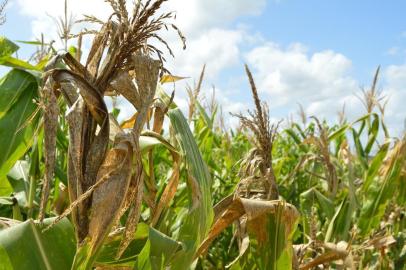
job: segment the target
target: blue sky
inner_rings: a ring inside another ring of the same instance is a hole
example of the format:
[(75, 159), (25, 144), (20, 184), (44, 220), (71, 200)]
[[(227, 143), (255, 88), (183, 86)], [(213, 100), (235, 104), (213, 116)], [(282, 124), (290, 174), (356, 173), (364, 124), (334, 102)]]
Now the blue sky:
[(256, 25), (266, 38), (282, 44), (288, 44), (292, 42), (300, 42), (309, 46), (311, 51), (330, 49), (343, 54), (353, 61), (355, 75), (363, 80), (369, 80), (371, 71), (379, 64), (383, 65), (394, 64), (404, 64), (405, 55), (393, 57), (387, 53), (389, 49), (396, 47), (404, 50), (406, 46), (406, 21), (404, 12), (406, 8), (406, 1), (350, 0), (339, 0), (331, 1), (315, 0), (297, 1), (281, 1), (268, 4), (262, 16), (255, 18), (245, 18), (244, 22), (249, 23), (250, 21)]
[[(212, 85), (216, 86), (216, 93), (225, 113), (242, 111), (252, 106), (248, 85), (243, 69), (243, 63), (248, 63), (252, 70), (262, 97), (270, 104), (271, 112), (275, 120), (295, 114), (299, 102), (303, 105), (307, 113), (334, 121), (337, 111), (346, 103), (348, 118), (353, 119), (363, 113), (362, 105), (354, 95), (363, 86), (367, 87), (377, 66), (383, 66), (379, 88), (390, 97), (386, 119), (395, 136), (401, 134), (406, 116), (402, 102), (406, 97), (406, 20), (404, 16), (406, 1), (348, 0), (333, 0), (329, 1), (315, 0), (302, 1), (296, 0), (169, 0), (165, 7), (170, 10), (177, 10), (177, 23), (188, 39), (188, 48), (183, 52), (173, 33), (168, 38), (177, 55), (176, 59), (168, 59), (168, 66), (174, 74), (196, 78), (203, 64), (208, 64), (203, 93), (209, 96)], [(57, 15), (62, 13), (63, 0), (9, 0), (6, 24), (0, 27), (1, 34), (13, 39), (28, 40), (38, 36), (42, 32), (50, 39), (56, 39), (55, 28), (48, 14)], [(103, 0), (70, 0), (71, 11), (79, 18), (82, 13), (93, 14), (104, 17), (111, 13)], [(193, 79), (176, 84), (178, 105), (186, 107), (185, 83), (193, 84)], [(20, 55), (25, 58), (33, 48), (24, 47)], [(131, 109), (126, 107), (124, 114), (131, 114)], [(227, 118), (234, 126), (236, 119)]]

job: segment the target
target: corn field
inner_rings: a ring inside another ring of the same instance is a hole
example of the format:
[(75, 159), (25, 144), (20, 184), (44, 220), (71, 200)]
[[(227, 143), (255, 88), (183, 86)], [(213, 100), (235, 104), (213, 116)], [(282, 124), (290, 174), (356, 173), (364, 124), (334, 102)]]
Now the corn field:
[[(226, 128), (221, 107), (214, 98), (207, 104), (203, 104), (202, 82), (205, 74), (204, 66), (195, 86), (188, 87), (189, 107), (187, 113), (179, 109), (168, 86), (183, 78), (172, 74), (166, 68), (167, 56), (174, 53), (160, 33), (167, 31), (179, 37), (179, 46), (186, 47), (186, 38), (174, 23), (174, 13), (162, 13), (161, 6), (166, 0), (136, 1), (130, 11), (123, 0), (107, 0), (113, 14), (105, 21), (90, 15), (81, 20), (98, 28), (71, 34), (69, 21), (60, 19), (60, 33), (65, 49), (43, 41), (28, 42), (38, 47), (29, 62), (15, 57), (19, 46), (5, 37), (0, 37), (0, 64), (10, 68), (0, 81), (0, 269), (28, 270), (35, 269), (271, 269), (406, 269), (406, 134), (400, 138), (392, 137), (385, 123), (385, 101), (376, 88), (379, 77), (379, 67), (369, 89), (359, 93), (366, 113), (351, 123), (342, 112), (338, 123), (330, 123), (315, 116), (307, 117), (302, 109), (300, 122), (294, 121), (271, 123), (268, 104), (261, 100), (249, 67), (245, 66), (247, 91), (251, 92), (254, 106), (252, 110), (229, 116), (239, 118), (239, 127)], [(132, 105), (133, 116), (125, 121), (119, 121), (121, 107), (108, 107), (105, 100), (123, 97)], [(87, 56), (82, 53), (82, 40), (87, 35), (93, 39)]]

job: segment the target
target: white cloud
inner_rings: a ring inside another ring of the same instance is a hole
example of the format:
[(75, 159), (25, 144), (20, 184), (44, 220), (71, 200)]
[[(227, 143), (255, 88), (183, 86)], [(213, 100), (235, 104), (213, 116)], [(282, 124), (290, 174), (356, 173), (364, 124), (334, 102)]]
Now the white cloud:
[(265, 6), (266, 4), (266, 0), (257, 0), (253, 1), (247, 0), (186, 0), (174, 0), (168, 2), (168, 9), (177, 11), (177, 24), (189, 35), (199, 35), (203, 31), (213, 27), (225, 26), (240, 16), (245, 15), (259, 15)]
[(206, 78), (208, 79), (212, 79), (217, 76), (220, 72), (226, 68), (239, 63), (240, 55), (239, 45), (244, 39), (244, 33), (239, 30), (229, 30), (214, 28), (202, 33), (198, 38), (189, 41), (187, 45), (187, 50), (183, 51), (175, 48), (179, 48), (178, 44), (173, 44), (172, 47), (176, 50), (175, 54), (177, 58), (169, 60), (170, 69), (175, 73), (188, 76), (197, 77), (201, 70), (203, 64), (207, 63)]
[(343, 55), (330, 50), (321, 51), (313, 53), (309, 53), (306, 47), (299, 43), (293, 44), (285, 48), (273, 43), (267, 43), (263, 45), (255, 48), (246, 54), (246, 60), (253, 70), (259, 89), (269, 97), (271, 108), (279, 108), (283, 107), (291, 112), (297, 110), (297, 103), (302, 104), (309, 115), (321, 115), (324, 117), (330, 117), (340, 110), (344, 102), (352, 105), (354, 101), (352, 94), (359, 90), (357, 81), (349, 75), (352, 67), (351, 61)]
[[(345, 103), (347, 116), (351, 121), (365, 113), (362, 103), (354, 94), (360, 94), (360, 89), (357, 80), (350, 76), (352, 69), (351, 60), (339, 53), (329, 50), (311, 53), (301, 44), (294, 44), (284, 48), (274, 43), (267, 43), (253, 49), (244, 56), (251, 67), (257, 82), (258, 88), (269, 102), (274, 112), (282, 112), (284, 117), (297, 111), (297, 102), (302, 104), (308, 116), (314, 115), (331, 120), (336, 117), (337, 113)], [(392, 65), (385, 68), (379, 84), (383, 90), (382, 94), (389, 98), (385, 115), (387, 124), (393, 136), (401, 136), (405, 129), (406, 113), (403, 105), (406, 98), (406, 64), (401, 65)]]
[[(63, 17), (64, 13), (64, 1), (60, 0), (59, 1), (53, 0), (16, 0), (22, 15), (27, 16), (32, 18), (32, 33), (34, 37), (39, 37), (42, 32), (49, 38), (57, 39), (57, 27), (53, 18)], [(73, 19), (76, 20), (82, 18), (82, 15), (92, 13), (90, 14), (102, 19), (106, 19), (108, 15), (112, 12), (110, 7), (104, 1), (96, 0), (68, 0), (68, 13), (73, 15)]]
[(402, 132), (405, 131), (406, 126), (406, 111), (404, 108), (404, 103), (406, 99), (406, 64), (401, 65), (393, 65), (389, 66), (385, 69), (383, 74), (385, 83), (383, 89), (383, 94), (386, 95), (389, 99), (387, 106), (386, 115), (386, 120), (388, 124), (394, 131), (396, 135), (401, 135)]

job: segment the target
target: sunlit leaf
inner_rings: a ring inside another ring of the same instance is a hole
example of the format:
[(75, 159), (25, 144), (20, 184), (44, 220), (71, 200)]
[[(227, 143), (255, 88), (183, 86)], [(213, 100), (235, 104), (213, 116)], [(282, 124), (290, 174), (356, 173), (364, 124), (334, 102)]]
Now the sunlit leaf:
[(171, 75), (163, 75), (160, 80), (160, 83), (163, 84), (167, 83), (171, 83), (181, 80), (188, 78), (189, 77), (183, 77)]

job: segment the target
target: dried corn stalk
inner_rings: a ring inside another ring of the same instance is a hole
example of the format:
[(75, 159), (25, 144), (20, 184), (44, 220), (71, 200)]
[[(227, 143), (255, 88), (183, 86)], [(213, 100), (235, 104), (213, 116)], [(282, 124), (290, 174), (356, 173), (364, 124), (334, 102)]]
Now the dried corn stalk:
[(50, 84), (48, 82), (41, 92), (41, 102), (44, 109), (44, 129), (45, 165), (45, 170), (44, 183), (42, 189), (42, 193), (40, 206), (40, 210), (38, 219), (42, 222), (45, 216), (45, 212), (48, 199), (49, 195), (50, 183), (52, 181), (54, 172), (56, 157), (56, 142), (58, 119), (59, 111), (58, 102), (54, 92)]
[(239, 114), (242, 126), (248, 128), (253, 134), (255, 146), (243, 160), (240, 172), (241, 179), (234, 194), (227, 197), (214, 207), (215, 219), (207, 237), (200, 246), (195, 255), (197, 257), (204, 253), (215, 238), (227, 227), (234, 222), (237, 226), (237, 234), (239, 238), (239, 256), (226, 266), (230, 267), (235, 263), (247, 252), (250, 244), (250, 237), (256, 238), (255, 247), (251, 249), (255, 256), (260, 258), (261, 264), (256, 266), (262, 269), (277, 269), (283, 267), (290, 270), (293, 266), (293, 255), (292, 236), (299, 217), (299, 213), (294, 206), (278, 199), (278, 190), (272, 167), (272, 147), (276, 134), (277, 125), (269, 125), (269, 113), (265, 103), (261, 103), (250, 71), (246, 65), (246, 70), (250, 83), (256, 107), (255, 113), (249, 112), (249, 118)]
[[(87, 15), (83, 21), (101, 24), (100, 31), (85, 31), (76, 36), (70, 36), (65, 38), (79, 37), (79, 44), (84, 34), (96, 34), (84, 66), (80, 62), (80, 57), (74, 57), (67, 53), (59, 54), (52, 59), (46, 68), (45, 85), (50, 86), (43, 91), (47, 103), (45, 107), (46, 133), (46, 173), (40, 219), (42, 219), (47, 199), (50, 181), (53, 171), (56, 131), (58, 113), (56, 99), (53, 95), (54, 90), (62, 93), (68, 106), (67, 120), (69, 127), (68, 172), (68, 188), (71, 205), (55, 220), (54, 224), (71, 213), (78, 241), (78, 248), (73, 268), (90, 269), (105, 238), (122, 215), (128, 211), (128, 215), (121, 244), (117, 253), (118, 258), (124, 252), (132, 238), (140, 216), (144, 187), (144, 174), (139, 139), (152, 107), (159, 78), (165, 70), (163, 63), (165, 59), (161, 50), (147, 42), (154, 38), (166, 47), (172, 56), (172, 52), (167, 43), (156, 33), (169, 26), (177, 32), (184, 43), (184, 38), (176, 26), (165, 22), (174, 17), (173, 13), (155, 14), (165, 0), (135, 2), (133, 12), (127, 12), (124, 0), (107, 0), (114, 12), (106, 22)], [(107, 107), (103, 98), (107, 94), (120, 94), (135, 106), (136, 112), (131, 133), (125, 133), (117, 124), (111, 133), (110, 126), (113, 120), (109, 118)], [(174, 163), (173, 172), (159, 202), (152, 210), (151, 220), (153, 225), (157, 222), (163, 210), (170, 202), (175, 194), (179, 180), (179, 155), (173, 147), (167, 145), (171, 152)], [(155, 109), (154, 136), (159, 139), (164, 116), (169, 107)], [(66, 65), (67, 69), (56, 69), (56, 64), (61, 61)], [(109, 140), (114, 140), (110, 149)], [(153, 59), (154, 54), (159, 60)]]

